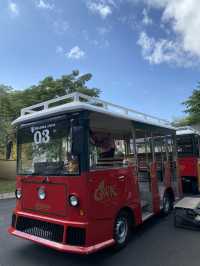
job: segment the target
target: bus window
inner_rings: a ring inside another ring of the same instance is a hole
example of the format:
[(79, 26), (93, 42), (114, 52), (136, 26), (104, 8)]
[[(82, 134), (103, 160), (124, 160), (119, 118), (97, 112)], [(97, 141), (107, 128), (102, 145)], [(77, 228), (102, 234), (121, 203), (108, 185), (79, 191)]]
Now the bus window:
[(193, 146), (195, 147), (194, 151), (195, 155), (199, 157), (200, 151), (199, 147), (200, 148), (199, 146), (200, 142), (199, 135), (195, 135), (194, 138), (195, 145)]
[(25, 127), (20, 129), (18, 135), (18, 175), (75, 175), (79, 174), (79, 160), (77, 156), (73, 156), (71, 152), (71, 131), (69, 126), (66, 120), (61, 121), (52, 122), (46, 122)]
[(147, 138), (143, 138), (145, 139), (137, 139), (136, 142), (136, 146), (138, 161), (138, 167), (139, 171), (149, 171), (149, 165), (152, 160), (151, 149), (150, 140)]
[(126, 160), (127, 153), (130, 153), (130, 143), (125, 140), (121, 138), (117, 138), (117, 137), (110, 133), (91, 131), (90, 132), (90, 167), (91, 169), (100, 168), (123, 167), (128, 165), (128, 160)]
[(192, 136), (190, 135), (185, 135), (177, 137), (177, 145), (178, 155), (182, 157), (186, 156), (190, 156), (194, 155), (194, 140)]

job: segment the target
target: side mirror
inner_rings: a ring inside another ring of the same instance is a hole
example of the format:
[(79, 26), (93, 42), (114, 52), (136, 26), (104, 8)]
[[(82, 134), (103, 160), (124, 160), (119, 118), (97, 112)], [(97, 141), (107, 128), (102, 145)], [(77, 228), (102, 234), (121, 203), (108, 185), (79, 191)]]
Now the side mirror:
[(72, 126), (72, 154), (76, 156), (80, 155), (83, 151), (83, 145), (82, 141), (84, 132), (84, 128), (81, 126)]

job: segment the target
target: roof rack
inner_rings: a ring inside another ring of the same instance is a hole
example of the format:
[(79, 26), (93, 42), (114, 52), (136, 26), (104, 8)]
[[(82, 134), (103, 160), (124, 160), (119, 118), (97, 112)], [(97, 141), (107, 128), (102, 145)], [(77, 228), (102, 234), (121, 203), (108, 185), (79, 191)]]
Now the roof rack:
[(195, 134), (200, 135), (200, 131), (199, 131), (194, 128), (190, 126), (183, 126), (181, 127), (177, 127), (176, 131), (177, 129), (177, 132), (183, 131), (186, 135), (186, 133), (190, 134), (188, 133), (192, 134), (191, 133)]
[(52, 108), (51, 104), (52, 106), (54, 103), (54, 108), (56, 103), (57, 105), (55, 106), (70, 104), (68, 103), (63, 103), (64, 100), (71, 100), (71, 102), (78, 103), (76, 102), (84, 103), (95, 106), (98, 108), (102, 108), (107, 111), (112, 112), (116, 112), (122, 115), (127, 116), (132, 115), (137, 116), (137, 118), (145, 122), (150, 123), (150, 122), (158, 124), (164, 126), (171, 126), (170, 122), (166, 120), (140, 112), (137, 111), (133, 109), (123, 107), (119, 105), (113, 104), (95, 97), (88, 96), (84, 94), (76, 92), (74, 93), (58, 97), (29, 107), (23, 108), (21, 111), (21, 116), (25, 116), (29, 114), (37, 113), (39, 111), (46, 110)]

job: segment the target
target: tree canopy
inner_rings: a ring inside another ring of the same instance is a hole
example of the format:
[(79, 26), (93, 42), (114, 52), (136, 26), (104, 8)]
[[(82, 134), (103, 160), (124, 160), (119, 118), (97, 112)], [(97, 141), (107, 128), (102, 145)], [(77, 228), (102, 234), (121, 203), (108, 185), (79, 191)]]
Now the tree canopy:
[(55, 79), (51, 76), (46, 77), (36, 85), (34, 85), (24, 90), (17, 90), (9, 86), (0, 85), (0, 155), (5, 149), (5, 144), (8, 138), (12, 138), (13, 134), (13, 129), (11, 126), (11, 122), (20, 115), (20, 110), (25, 107), (29, 106), (48, 100), (52, 99), (56, 97), (61, 96), (75, 92), (80, 92), (90, 96), (98, 97), (100, 93), (100, 90), (96, 88), (91, 88), (86, 85), (92, 78), (92, 74), (88, 73), (81, 76), (78, 70), (74, 70), (69, 75), (64, 75), (57, 79)]
[(186, 116), (181, 118), (175, 119), (174, 120), (172, 124), (175, 126), (184, 126), (191, 125), (195, 124), (200, 123), (200, 82), (198, 82), (196, 87), (193, 91), (191, 96), (185, 101), (183, 103), (184, 107), (185, 105), (185, 110)]
[(189, 115), (187, 116), (188, 124), (191, 124), (200, 123), (200, 82), (198, 82), (197, 87), (198, 88), (194, 89), (192, 94), (184, 103), (185, 107), (186, 105), (186, 109), (185, 112)]

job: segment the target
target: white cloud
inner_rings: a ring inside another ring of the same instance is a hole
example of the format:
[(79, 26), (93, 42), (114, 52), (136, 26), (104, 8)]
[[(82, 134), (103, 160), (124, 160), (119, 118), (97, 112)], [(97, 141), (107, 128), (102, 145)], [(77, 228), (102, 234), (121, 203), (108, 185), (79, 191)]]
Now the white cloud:
[(142, 54), (145, 60), (146, 60), (151, 64), (159, 64), (164, 63), (175, 64), (178, 66), (190, 67), (190, 66), (194, 65), (193, 57), (191, 54), (187, 54), (183, 49), (180, 43), (181, 42), (164, 39), (160, 39), (156, 40), (155, 38), (151, 37), (149, 37), (145, 31), (141, 32), (139, 37), (138, 44), (142, 49)]
[(112, 7), (116, 6), (115, 5), (115, 2), (110, 0), (98, 0), (100, 1), (95, 0), (91, 0), (87, 2), (87, 6), (89, 10), (93, 13), (100, 15), (102, 19), (104, 19), (108, 17), (108, 16), (112, 14)]
[(41, 9), (47, 9), (51, 10), (54, 9), (54, 4), (51, 4), (49, 1), (45, 0), (37, 0), (36, 3), (36, 7), (40, 8)]
[(163, 14), (163, 22), (168, 23), (170, 24), (174, 32), (181, 37), (183, 49), (188, 52), (192, 53), (192, 54), (197, 56), (200, 57), (200, 36), (199, 32), (200, 26), (200, 18), (199, 14), (200, 6), (200, 1), (198, 0), (185, 0), (177, 1), (179, 0), (175, 0), (173, 1), (168, 1), (168, 3), (165, 8)]
[(166, 4), (171, 0), (144, 0), (142, 1), (148, 4), (148, 5), (153, 7), (156, 8), (162, 8), (166, 6)]
[(147, 10), (144, 8), (142, 14), (143, 16), (142, 23), (147, 26), (153, 24), (153, 20), (149, 17)]
[[(144, 57), (151, 63), (157, 64), (162, 62), (175, 63), (181, 66), (190, 66), (200, 64), (200, 36), (199, 32), (200, 24), (200, 18), (199, 14), (200, 6), (200, 0), (142, 0), (147, 7), (151, 9), (159, 9), (161, 13), (161, 18), (160, 23), (164, 32), (168, 32), (166, 39), (150, 36), (150, 37), (143, 32), (140, 35), (138, 43), (142, 48), (142, 52)], [(149, 44), (152, 49), (145, 49)], [(136, 0), (128, 0), (135, 3), (139, 1)]]
[(19, 15), (19, 9), (16, 3), (11, 1), (10, 3), (9, 1), (8, 7), (9, 11), (12, 15), (17, 16)]
[(165, 7), (166, 3), (170, 1), (168, 0), (123, 0), (120, 2), (125, 2), (125, 1), (127, 2), (136, 5), (134, 4), (146, 3), (144, 4), (148, 5), (148, 7), (160, 8)]
[(140, 28), (140, 23), (139, 25), (138, 20), (135, 14), (130, 14), (132, 15), (123, 16), (119, 16), (118, 19), (119, 22), (128, 26), (133, 30), (135, 31), (136, 30)]
[(82, 50), (81, 50), (79, 46), (74, 46), (67, 54), (66, 52), (66, 56), (70, 59), (75, 59), (77, 60), (82, 58), (85, 57), (85, 52)]
[[(118, 7), (118, 6), (116, 2), (118, 1), (114, 0), (102, 0), (103, 2), (108, 4), (116, 8)], [(119, 0), (118, 3), (120, 2)]]

